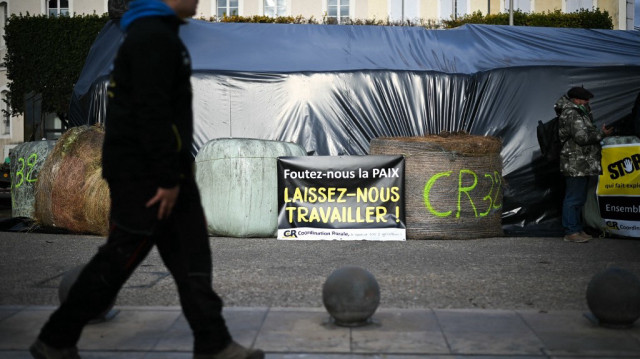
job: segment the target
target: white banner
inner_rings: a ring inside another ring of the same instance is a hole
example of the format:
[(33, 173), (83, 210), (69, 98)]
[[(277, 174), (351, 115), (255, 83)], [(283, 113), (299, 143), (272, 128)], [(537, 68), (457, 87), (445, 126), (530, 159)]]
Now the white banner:
[(608, 231), (613, 234), (628, 237), (640, 237), (640, 144), (619, 144), (603, 145), (602, 150), (602, 163), (603, 174), (599, 176), (597, 192), (600, 214)]
[(306, 227), (299, 227), (288, 229), (279, 229), (277, 238), (283, 240), (359, 240), (382, 241), (404, 241), (406, 237), (406, 230), (403, 228), (382, 228), (360, 229), (334, 229)]

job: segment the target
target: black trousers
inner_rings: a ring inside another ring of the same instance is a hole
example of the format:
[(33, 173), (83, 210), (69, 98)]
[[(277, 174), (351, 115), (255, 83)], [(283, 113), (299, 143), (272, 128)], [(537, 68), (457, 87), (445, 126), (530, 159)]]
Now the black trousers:
[(221, 312), (223, 304), (221, 298), (213, 291), (211, 281), (212, 266), (210, 249), (205, 219), (197, 187), (193, 179), (181, 182), (180, 194), (171, 215), (167, 220), (156, 221), (157, 208), (146, 209), (145, 204), (155, 193), (153, 186), (118, 183), (110, 183), (112, 203), (112, 226), (107, 241), (85, 267), (74, 284), (70, 289), (66, 300), (51, 316), (41, 331), (39, 339), (52, 347), (63, 348), (75, 346), (79, 339), (83, 328), (89, 321), (107, 310), (126, 281), (155, 245), (176, 283), (183, 312), (193, 332), (194, 338), (194, 353), (201, 354), (215, 353), (223, 349), (232, 341)]

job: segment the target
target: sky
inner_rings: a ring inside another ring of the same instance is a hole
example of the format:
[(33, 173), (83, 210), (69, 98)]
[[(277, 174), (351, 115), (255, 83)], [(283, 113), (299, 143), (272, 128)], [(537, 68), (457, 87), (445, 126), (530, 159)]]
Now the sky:
[(640, 26), (640, 0), (635, 0), (634, 21), (634, 27), (636, 27)]

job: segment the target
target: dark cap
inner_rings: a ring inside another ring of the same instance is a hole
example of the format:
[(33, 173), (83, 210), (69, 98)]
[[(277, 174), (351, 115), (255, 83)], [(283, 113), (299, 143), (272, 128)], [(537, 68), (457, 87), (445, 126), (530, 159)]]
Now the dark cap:
[(594, 97), (594, 95), (589, 91), (582, 87), (573, 87), (567, 92), (567, 96), (572, 99), (590, 100), (590, 99)]

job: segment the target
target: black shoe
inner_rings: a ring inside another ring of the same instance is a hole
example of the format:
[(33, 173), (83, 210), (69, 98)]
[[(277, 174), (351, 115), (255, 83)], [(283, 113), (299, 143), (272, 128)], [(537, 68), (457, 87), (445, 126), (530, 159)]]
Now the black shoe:
[(235, 342), (231, 342), (225, 349), (220, 352), (216, 354), (194, 354), (194, 359), (264, 359), (264, 352), (259, 349), (248, 349), (242, 346)]
[(76, 347), (60, 349), (52, 347), (44, 343), (38, 339), (30, 346), (29, 350), (34, 359), (81, 359), (79, 355)]

